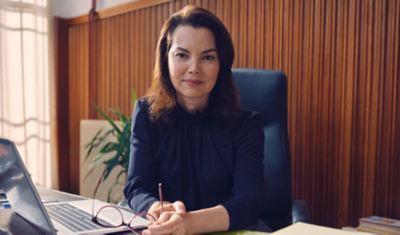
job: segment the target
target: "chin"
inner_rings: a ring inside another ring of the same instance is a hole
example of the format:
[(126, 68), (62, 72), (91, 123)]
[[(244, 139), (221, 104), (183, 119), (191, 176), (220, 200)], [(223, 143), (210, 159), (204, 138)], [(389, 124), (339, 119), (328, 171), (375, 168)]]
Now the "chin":
[(184, 96), (182, 97), (193, 99), (201, 99), (205, 97), (208, 97), (209, 94), (201, 93), (187, 92), (189, 93), (185, 93), (181, 94)]

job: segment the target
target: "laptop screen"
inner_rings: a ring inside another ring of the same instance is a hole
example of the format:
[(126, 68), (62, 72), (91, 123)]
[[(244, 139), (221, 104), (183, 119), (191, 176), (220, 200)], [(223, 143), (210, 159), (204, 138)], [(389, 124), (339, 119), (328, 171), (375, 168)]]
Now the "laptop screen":
[(0, 138), (0, 188), (5, 192), (13, 210), (15, 212), (39, 228), (46, 234), (56, 234), (55, 230), (40, 200), (40, 198), (33, 184), (14, 143), (8, 140)]

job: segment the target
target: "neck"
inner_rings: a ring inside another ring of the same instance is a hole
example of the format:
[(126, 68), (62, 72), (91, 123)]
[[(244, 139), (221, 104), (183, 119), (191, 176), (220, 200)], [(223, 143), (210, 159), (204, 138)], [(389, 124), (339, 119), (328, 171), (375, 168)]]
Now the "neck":
[(178, 103), (182, 106), (184, 110), (191, 114), (195, 114), (198, 111), (202, 111), (206, 108), (208, 99), (208, 96), (207, 99), (203, 99), (193, 98), (195, 99), (187, 98), (182, 98), (178, 97)]

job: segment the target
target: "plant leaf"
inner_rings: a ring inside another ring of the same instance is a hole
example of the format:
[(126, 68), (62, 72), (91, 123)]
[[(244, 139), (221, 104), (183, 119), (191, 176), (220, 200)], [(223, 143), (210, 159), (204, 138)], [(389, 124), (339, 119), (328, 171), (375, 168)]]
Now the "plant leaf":
[(116, 182), (117, 182), (121, 181), (119, 180), (121, 176), (125, 174), (127, 172), (125, 170), (121, 170), (116, 177)]
[(121, 111), (112, 109), (113, 108), (108, 108), (108, 110), (117, 115), (122, 122), (125, 123), (127, 122), (127, 118)]
[(102, 131), (102, 130), (103, 129), (99, 130), (96, 134), (86, 146), (85, 144), (85, 148), (89, 148), (89, 149), (87, 152), (86, 157), (87, 159), (93, 149), (95, 146), (96, 148), (96, 140), (98, 140), (98, 137)]
[(104, 142), (111, 133), (112, 135), (115, 130), (111, 129), (112, 130), (109, 130), (100, 137), (97, 136), (99, 135), (102, 130), (99, 131), (96, 135), (85, 147), (90, 149), (87, 151), (86, 158), (87, 159), (89, 157), (93, 149), (96, 148)]
[(114, 151), (118, 151), (118, 145), (117, 143), (109, 142), (107, 143), (106, 143), (94, 158), (93, 161), (93, 163), (100, 162), (102, 163), (107, 161), (109, 159), (103, 159), (106, 155), (107, 154)]
[[(111, 108), (107, 108), (107, 110), (118, 116), (122, 123), (122, 126), (117, 125), (114, 121), (95, 104), (95, 108), (99, 114), (114, 128), (101, 135), (101, 129), (86, 146), (88, 149), (87, 158), (95, 147), (103, 146), (93, 160), (89, 167), (89, 174), (97, 167), (101, 164), (105, 164), (105, 173), (103, 177), (103, 181), (107, 179), (112, 170), (119, 165), (123, 168), (118, 174), (114, 183), (110, 188), (108, 194), (108, 201), (111, 201), (111, 193), (115, 186), (120, 185), (124, 185), (119, 182), (123, 174), (126, 173), (129, 166), (130, 148), (130, 144), (131, 128), (132, 118), (124, 115), (119, 109), (115, 110)], [(136, 92), (133, 86), (131, 90), (132, 107), (134, 108), (137, 98)], [(116, 137), (116, 142), (108, 141), (107, 138), (111, 134)], [(109, 157), (108, 153), (114, 152), (116, 153)]]
[(121, 134), (121, 131), (112, 119), (106, 114), (96, 105), (94, 105), (96, 110), (100, 113), (102, 117), (104, 117), (110, 124), (118, 133), (119, 134)]
[(112, 185), (108, 191), (107, 198), (107, 202), (111, 202), (111, 195), (114, 188), (119, 185), (123, 186), (125, 185), (118, 182), (116, 180)]

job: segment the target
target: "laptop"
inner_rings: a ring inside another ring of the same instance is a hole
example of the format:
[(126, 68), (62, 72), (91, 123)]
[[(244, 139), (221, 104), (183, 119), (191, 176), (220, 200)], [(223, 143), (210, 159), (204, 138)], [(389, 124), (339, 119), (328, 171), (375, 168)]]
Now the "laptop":
[[(91, 221), (92, 215), (92, 211), (96, 212), (102, 207), (109, 204), (95, 199), (95, 208), (92, 207), (93, 203), (92, 199), (86, 199), (74, 201), (42, 203), (38, 193), (13, 142), (6, 139), (0, 138), (0, 190), (4, 191), (13, 211), (35, 226), (44, 234), (100, 234), (125, 231), (130, 229), (124, 226), (113, 228), (106, 228), (98, 225)], [(116, 221), (120, 221), (120, 215), (117, 216), (112, 213), (106, 213), (100, 218), (109, 223), (116, 225)], [(148, 220), (138, 216), (134, 218), (133, 228), (144, 228), (148, 225)], [(126, 222), (132, 218), (134, 214), (122, 209), (122, 211)], [(81, 222), (85, 225), (83, 229), (73, 225)]]

